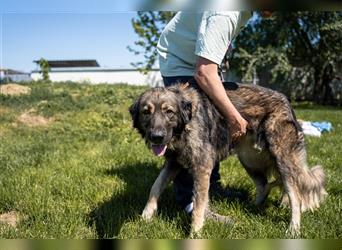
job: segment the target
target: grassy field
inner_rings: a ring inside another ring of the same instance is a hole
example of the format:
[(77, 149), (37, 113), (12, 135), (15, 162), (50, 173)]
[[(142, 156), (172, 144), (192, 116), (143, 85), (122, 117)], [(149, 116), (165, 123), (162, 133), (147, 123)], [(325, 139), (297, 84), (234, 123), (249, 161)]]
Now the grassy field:
[[(21, 218), (15, 228), (4, 223), (0, 224), (0, 238), (188, 238), (190, 218), (175, 203), (171, 185), (161, 197), (158, 216), (150, 223), (144, 222), (139, 216), (146, 202), (150, 188), (160, 169), (162, 159), (155, 157), (145, 146), (136, 131), (132, 130), (128, 107), (136, 96), (146, 88), (121, 85), (93, 85), (68, 83), (49, 84), (45, 83), (34, 83), (27, 85), (32, 88), (31, 94), (18, 97), (0, 95), (0, 214), (11, 212), (16, 214)], [(334, 130), (320, 138), (306, 137), (309, 165), (322, 164), (326, 170), (328, 198), (318, 211), (304, 213), (302, 217), (302, 238), (342, 238), (342, 109), (301, 104), (296, 106), (297, 118), (316, 121), (325, 120), (332, 122)], [(212, 204), (217, 212), (235, 217), (236, 224), (228, 226), (207, 220), (202, 234), (203, 238), (286, 238), (286, 231), (290, 217), (290, 209), (278, 207), (279, 190), (273, 190), (263, 209), (259, 209), (253, 205), (255, 190), (252, 182), (234, 156), (222, 163), (220, 168), (224, 186), (244, 191), (248, 196), (247, 200), (228, 200), (217, 198), (212, 198)], [(28, 121), (19, 119), (22, 114), (28, 114), (32, 117), (39, 115), (46, 118), (49, 122), (43, 126), (34, 126)]]

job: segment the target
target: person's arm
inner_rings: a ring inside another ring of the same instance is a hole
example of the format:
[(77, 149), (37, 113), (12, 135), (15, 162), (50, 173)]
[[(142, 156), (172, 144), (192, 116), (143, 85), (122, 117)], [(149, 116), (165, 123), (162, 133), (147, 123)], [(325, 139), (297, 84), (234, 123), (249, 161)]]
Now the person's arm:
[(242, 135), (246, 133), (247, 122), (240, 114), (234, 106), (227, 95), (223, 85), (218, 75), (218, 65), (211, 61), (202, 57), (198, 57), (196, 68), (195, 77), (196, 80), (201, 89), (209, 96), (221, 113), (228, 121), (230, 125), (230, 132), (233, 141), (237, 139)]

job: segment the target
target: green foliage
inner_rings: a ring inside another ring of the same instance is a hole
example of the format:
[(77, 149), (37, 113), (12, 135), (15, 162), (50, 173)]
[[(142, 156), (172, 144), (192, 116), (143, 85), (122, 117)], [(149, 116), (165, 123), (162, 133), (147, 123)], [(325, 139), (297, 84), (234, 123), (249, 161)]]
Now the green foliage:
[(253, 55), (249, 54), (247, 51), (242, 48), (238, 48), (240, 53), (238, 57), (241, 61), (240, 70), (244, 72), (243, 79), (244, 82), (252, 82), (253, 78), (254, 69), (263, 70), (271, 65), (273, 66), (270, 70), (271, 77), (270, 82), (273, 83), (277, 82), (279, 80), (279, 76), (285, 77), (289, 77), (289, 75), (292, 70), (292, 66), (289, 62), (287, 57), (284, 51), (277, 50), (269, 46), (265, 48), (261, 47), (257, 48)]
[[(122, 85), (89, 85), (85, 84), (36, 82), (27, 84), (32, 88), (31, 95), (16, 97), (0, 96), (0, 214), (9, 211), (16, 211), (22, 217), (16, 229), (0, 223), (0, 238), (33, 238), (37, 239), (58, 238), (178, 238), (188, 238), (190, 217), (177, 206), (171, 186), (162, 194), (158, 215), (149, 223), (142, 221), (140, 214), (148, 197), (149, 191), (160, 170), (162, 159), (154, 156), (147, 148), (137, 132), (132, 129), (128, 107), (133, 103), (133, 99), (147, 88)], [(212, 197), (212, 205), (215, 210), (223, 214), (232, 216), (236, 221), (234, 225), (224, 225), (207, 220), (202, 237), (211, 239), (232, 238), (287, 238), (286, 231), (290, 216), (290, 209), (277, 206), (281, 193), (277, 190), (273, 190), (263, 209), (259, 209), (253, 205), (255, 190), (254, 185), (241, 166), (236, 157), (232, 157), (222, 163), (220, 171), (223, 185), (247, 193), (247, 200), (229, 200)], [(319, 138), (306, 137), (309, 165), (322, 164), (327, 174), (327, 184), (328, 198), (317, 211), (303, 213), (301, 238), (342, 238), (341, 221), (342, 188), (340, 167), (342, 163), (340, 155), (342, 150), (341, 138), (342, 132), (341, 109), (319, 106), (309, 103), (295, 105), (297, 115), (300, 119), (311, 120), (327, 120), (333, 123), (334, 131)], [(17, 122), (17, 118), (23, 111), (35, 109), (36, 114), (53, 118), (53, 123), (46, 127), (30, 127)]]
[(50, 81), (49, 76), (50, 67), (47, 61), (43, 58), (41, 58), (38, 63), (40, 67), (42, 75), (42, 80), (46, 82), (49, 82)]
[[(341, 63), (342, 45), (341, 47), (342, 30), (338, 28), (342, 26), (342, 12), (276, 12), (271, 19), (263, 19), (259, 16), (244, 29), (238, 37), (235, 43), (236, 50), (232, 60), (232, 66), (244, 79), (250, 79), (252, 69), (256, 69), (262, 85), (276, 88), (295, 98), (306, 99), (321, 103), (332, 103), (341, 102), (342, 100), (333, 100), (338, 97), (333, 95), (331, 84), (333, 79), (337, 77), (338, 71), (337, 66)], [(302, 85), (306, 92), (298, 91), (298, 85)], [(305, 73), (308, 73), (307, 78), (303, 80)]]
[(144, 54), (145, 62), (133, 62), (132, 65), (140, 69), (141, 71), (145, 72), (153, 67), (157, 58), (157, 53), (156, 48), (158, 41), (160, 35), (162, 30), (166, 24), (175, 14), (175, 12), (158, 12), (150, 11), (142, 12), (144, 11), (139, 11), (136, 18), (132, 19), (132, 25), (135, 31), (139, 37), (139, 40), (135, 42), (135, 47), (128, 46), (129, 51), (130, 51), (137, 55), (140, 54)]

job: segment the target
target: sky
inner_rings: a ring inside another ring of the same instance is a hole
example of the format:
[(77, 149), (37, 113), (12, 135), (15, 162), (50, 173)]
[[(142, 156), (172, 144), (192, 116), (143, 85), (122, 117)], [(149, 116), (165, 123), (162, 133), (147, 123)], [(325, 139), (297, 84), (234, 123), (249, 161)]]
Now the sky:
[(3, 13), (110, 13), (120, 11), (125, 11), (138, 9), (137, 7), (143, 0), (0, 0), (0, 12)]
[[(1, 45), (0, 68), (7, 68), (29, 72), (36, 69), (36, 65), (32, 62), (42, 57), (48, 60), (87, 59), (96, 59), (102, 68), (132, 68), (130, 63), (140, 61), (143, 56), (137, 56), (127, 50), (127, 45), (134, 46), (134, 42), (138, 39), (131, 25), (131, 19), (137, 15), (135, 11), (124, 11), (120, 9), (130, 9), (126, 6), (111, 3), (116, 2), (124, 3), (128, 1), (107, 0), (103, 1), (87, 0), (66, 0), (52, 1), (32, 0), (28, 1), (20, 0), (15, 1), (5, 0), (0, 0), (0, 39)], [(100, 5), (99, 2), (107, 2), (107, 5)]]

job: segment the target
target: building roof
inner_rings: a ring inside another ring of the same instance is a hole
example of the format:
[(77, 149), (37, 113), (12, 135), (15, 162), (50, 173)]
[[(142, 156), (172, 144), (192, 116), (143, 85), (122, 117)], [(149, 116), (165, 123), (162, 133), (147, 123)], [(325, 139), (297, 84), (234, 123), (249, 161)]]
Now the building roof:
[[(63, 68), (80, 67), (98, 67), (100, 66), (96, 60), (47, 60), (48, 63), (50, 68)], [(39, 64), (39, 60), (35, 60), (34, 62), (38, 64)]]
[(21, 71), (10, 69), (8, 69), (0, 68), (0, 72), (4, 72), (4, 74), (9, 75), (17, 75), (21, 74), (25, 75), (23, 74), (29, 74)]
[[(139, 69), (131, 68), (102, 68), (98, 67), (100, 68), (74, 68), (76, 69), (70, 68), (52, 69), (51, 68), (50, 73), (72, 73), (95, 72), (134, 72), (139, 71)], [(39, 73), (42, 71), (38, 70), (32, 70), (31, 73)], [(158, 68), (154, 68), (147, 71), (159, 71), (159, 69)]]

